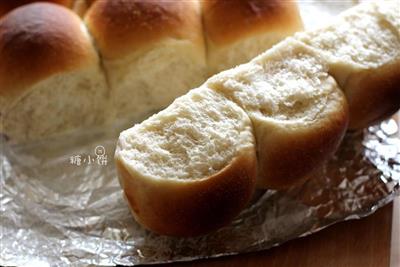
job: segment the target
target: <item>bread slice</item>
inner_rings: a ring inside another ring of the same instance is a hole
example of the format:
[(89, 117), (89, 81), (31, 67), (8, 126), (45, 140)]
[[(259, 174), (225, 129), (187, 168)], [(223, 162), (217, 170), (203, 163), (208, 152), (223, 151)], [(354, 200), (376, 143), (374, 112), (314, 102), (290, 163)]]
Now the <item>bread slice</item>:
[(175, 98), (184, 94), (190, 89), (199, 86), (205, 77), (206, 64), (205, 47), (202, 30), (199, 1), (147, 1), (103, 0), (94, 2), (85, 16), (85, 20), (100, 52), (111, 88), (111, 100), (116, 111), (117, 118), (124, 118), (141, 117), (151, 112), (160, 110), (172, 103)]
[(256, 56), (270, 48), (281, 40), (297, 31), (303, 30), (303, 26), (297, 3), (293, 1), (250, 0), (249, 0), (202, 0), (202, 7), (205, 38), (207, 42), (207, 57), (209, 74), (211, 75), (247, 62)]
[(191, 91), (184, 96), (177, 99), (166, 109), (120, 134), (115, 155), (119, 178), (133, 215), (145, 227), (161, 234), (179, 236), (188, 236), (204, 234), (226, 224), (241, 211), (249, 200), (255, 186), (256, 172), (256, 157), (254, 137), (251, 123), (247, 115), (235, 104), (207, 88), (203, 87)]
[(99, 57), (83, 24), (79, 17), (70, 10), (59, 5), (47, 3), (35, 3), (18, 8), (6, 15), (0, 22), (0, 132), (10, 137), (12, 142), (20, 142), (37, 139), (85, 126), (91, 126), (104, 122), (104, 117), (108, 113), (106, 101), (109, 94), (104, 74), (100, 68)]
[(350, 113), (350, 128), (355, 129), (362, 128), (393, 114), (400, 106), (400, 36), (399, 32), (400, 10), (399, 2), (380, 1), (363, 4), (349, 10), (340, 15), (331, 25), (315, 30), (297, 34), (296, 38), (315, 49), (326, 58), (329, 68), (329, 72), (336, 80), (345, 93), (349, 103)]
[(209, 79), (206, 84), (240, 106), (246, 111), (252, 122), (256, 136), (258, 159), (258, 186), (264, 188), (283, 189), (302, 182), (310, 172), (317, 168), (335, 152), (346, 130), (348, 113), (345, 98), (332, 77), (328, 76), (326, 64), (316, 53), (299, 42), (289, 38), (279, 44), (265, 53), (257, 57), (249, 63), (221, 73)]

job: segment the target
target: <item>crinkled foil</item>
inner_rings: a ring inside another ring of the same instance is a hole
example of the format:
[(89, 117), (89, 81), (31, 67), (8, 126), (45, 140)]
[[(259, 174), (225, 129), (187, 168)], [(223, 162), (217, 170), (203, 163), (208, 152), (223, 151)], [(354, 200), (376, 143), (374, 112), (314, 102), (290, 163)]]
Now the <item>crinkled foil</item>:
[[(199, 259), (266, 249), (292, 239), (313, 233), (339, 221), (360, 218), (370, 214), (392, 200), (400, 191), (400, 147), (399, 128), (393, 119), (360, 132), (348, 133), (335, 157), (324, 166), (305, 184), (283, 192), (271, 191), (258, 191), (251, 204), (228, 226), (206, 236), (185, 239), (160, 236), (145, 230), (134, 221), (122, 196), (116, 175), (113, 159), (117, 130), (94, 130), (61, 136), (45, 141), (21, 145), (11, 145), (1, 139), (0, 156), (0, 207), (1, 211), (0, 220), (0, 266), (78, 266), (91, 264), (107, 266), (158, 263)], [(311, 2), (303, 2), (302, 7), (303, 16), (321, 8)], [(346, 2), (328, 2), (335, 6), (341, 4), (342, 9), (347, 8)], [(315, 24), (311, 19), (305, 23)], [(341, 11), (338, 7), (333, 13)]]
[[(3, 145), (0, 156), (1, 177), (1, 245), (0, 264), (24, 266), (62, 266), (69, 264), (127, 265), (190, 260), (265, 249), (294, 238), (315, 232), (335, 222), (366, 216), (390, 201), (399, 193), (400, 169), (400, 140), (398, 136), (399, 128), (393, 119), (361, 132), (347, 134), (336, 156), (304, 185), (283, 192), (271, 191), (259, 191), (250, 206), (230, 225), (212, 234), (197, 238), (173, 238), (161, 236), (146, 231), (134, 221), (122, 196), (112, 159), (116, 133), (89, 132), (73, 136), (55, 138), (46, 142), (17, 146)], [(76, 158), (81, 158), (79, 167)]]

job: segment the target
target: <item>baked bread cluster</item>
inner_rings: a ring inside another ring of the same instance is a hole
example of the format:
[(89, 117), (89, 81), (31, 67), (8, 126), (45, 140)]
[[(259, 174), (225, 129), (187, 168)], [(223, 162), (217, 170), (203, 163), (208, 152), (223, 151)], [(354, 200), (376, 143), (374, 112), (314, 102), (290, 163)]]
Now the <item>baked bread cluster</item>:
[(189, 236), (206, 234), (227, 224), (248, 204), (255, 188), (280, 190), (302, 183), (336, 151), (347, 129), (362, 129), (391, 115), (400, 108), (400, 2), (396, 1), (369, 2), (353, 8), (340, 15), (329, 25), (288, 36), (301, 29), (302, 25), (296, 3), (291, 1), (251, 0), (196, 0), (174, 1), (150, 0), (120, 0), (72, 1), (53, 3), (33, 3), (11, 10), (19, 5), (35, 1), (16, 1), (11, 5), (0, 2), (0, 132), (17, 142), (41, 138), (81, 127), (103, 125), (121, 119), (136, 119), (163, 108), (167, 108), (120, 134), (115, 154), (120, 183), (134, 218), (145, 227), (160, 234), (179, 236)]
[(247, 63), (215, 75), (200, 86), (177, 99), (166, 109), (120, 134), (115, 155), (119, 178), (133, 215), (144, 227), (161, 234), (179, 236), (189, 236), (205, 234), (230, 222), (247, 204), (254, 189), (284, 189), (304, 182), (336, 151), (348, 126), (355, 129), (367, 126), (392, 114), (400, 108), (400, 33), (399, 29), (400, 7), (398, 1), (390, 2), (367, 2), (343, 13), (330, 25), (300, 33), (286, 39)]
[(180, 1), (158, 0), (106, 0), (96, 1), (74, 0), (55, 0), (45, 3), (29, 0), (13, 0), (0, 2), (0, 118), (2, 122), (0, 132), (8, 136), (10, 141), (19, 142), (34, 140), (82, 127), (107, 124), (121, 119), (138, 120), (167, 106), (177, 97), (198, 86), (208, 77), (218, 71), (247, 61), (294, 32), (302, 29), (302, 24), (296, 3), (292, 1), (248, 0), (190, 0)]

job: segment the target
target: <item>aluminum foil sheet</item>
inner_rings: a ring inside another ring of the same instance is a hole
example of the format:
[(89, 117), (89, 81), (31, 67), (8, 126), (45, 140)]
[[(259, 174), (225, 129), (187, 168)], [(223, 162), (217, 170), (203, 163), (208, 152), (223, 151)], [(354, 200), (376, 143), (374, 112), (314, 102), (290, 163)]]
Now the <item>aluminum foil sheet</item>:
[(400, 192), (400, 147), (399, 128), (394, 120), (389, 120), (362, 132), (348, 133), (337, 155), (305, 184), (283, 192), (271, 191), (259, 191), (248, 208), (241, 213), (232, 224), (206, 236), (195, 238), (173, 238), (157, 235), (145, 230), (134, 221), (122, 196), (112, 159), (113, 155), (116, 133), (97, 131), (56, 138), (38, 143), (15, 146), (3, 145), (0, 154), (1, 248), (0, 265), (32, 266), (101, 265), (128, 265), (191, 260), (265, 249), (294, 238), (315, 232), (335, 222), (363, 217), (389, 202)]
[[(145, 230), (134, 221), (123, 198), (117, 179), (113, 159), (116, 139), (120, 125), (103, 130), (93, 129), (86, 132), (77, 132), (43, 141), (21, 145), (9, 145), (5, 139), (0, 140), (0, 210), (0, 266), (83, 266), (91, 264), (104, 266), (161, 263), (199, 259), (266, 249), (292, 239), (313, 233), (339, 221), (359, 218), (370, 214), (392, 200), (400, 191), (400, 144), (398, 124), (392, 119), (360, 132), (348, 133), (336, 156), (322, 168), (304, 185), (285, 191), (258, 191), (250, 205), (228, 226), (206, 236), (195, 238), (175, 238), (160, 236)], [(311, 1), (302, 3), (302, 14), (307, 17), (306, 24), (314, 25), (319, 17), (311, 14), (328, 13), (332, 15), (351, 5), (348, 1), (325, 2), (319, 1), (317, 5)]]

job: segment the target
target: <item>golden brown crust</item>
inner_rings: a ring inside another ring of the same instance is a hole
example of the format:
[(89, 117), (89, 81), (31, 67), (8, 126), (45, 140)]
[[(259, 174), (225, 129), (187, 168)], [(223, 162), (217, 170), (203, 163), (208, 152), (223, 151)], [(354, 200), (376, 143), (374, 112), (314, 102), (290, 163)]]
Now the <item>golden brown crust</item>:
[(49, 2), (61, 5), (68, 7), (71, 7), (72, 0), (0, 0), (0, 17), (1, 17), (12, 10), (18, 7), (32, 3), (37, 2)]
[(68, 9), (59, 5), (44, 3), (35, 3), (17, 9), (11, 12), (0, 20), (0, 97), (16, 99), (24, 90), (39, 81), (57, 73), (72, 70), (88, 63), (92, 63), (97, 56), (88, 36), (83, 27), (81, 21), (78, 16)]
[(301, 17), (297, 5), (295, 1), (265, 0), (203, 0), (202, 5), (204, 27), (208, 40), (218, 45), (223, 45), (226, 43), (231, 43), (244, 37), (259, 33), (272, 32), (293, 32), (299, 30), (303, 27)]
[(400, 109), (400, 60), (395, 61), (390, 64), (387, 64), (375, 70), (355, 73), (348, 78), (344, 87), (346, 96), (349, 103), (350, 115), (349, 129), (360, 129), (391, 116)]
[(149, 45), (163, 38), (169, 38), (189, 40), (199, 44), (203, 42), (202, 36), (201, 19), (197, 1), (163, 1), (159, 0), (155, 1), (141, 0), (103, 0), (101, 1), (95, 1), (85, 16), (85, 20), (103, 56), (108, 59), (117, 58), (133, 52), (139, 48)]
[(229, 223), (248, 203), (254, 190), (256, 174), (256, 159), (255, 150), (251, 149), (236, 157), (229, 165), (219, 172), (207, 178), (199, 180), (166, 180), (155, 181), (148, 178), (136, 177), (124, 165), (120, 159), (116, 160), (120, 181), (132, 212), (137, 221), (147, 228), (159, 234), (177, 236), (194, 236), (204, 234), (217, 229)]
[[(276, 189), (285, 189), (295, 185), (303, 183), (309, 176), (308, 175), (312, 172), (335, 153), (341, 142), (346, 131), (348, 123), (348, 108), (344, 97), (338, 89), (337, 91), (338, 95), (332, 96), (332, 101), (339, 101), (337, 110), (333, 113), (328, 115), (317, 123), (311, 124), (308, 130), (296, 130), (296, 134), (291, 133), (286, 130), (288, 126), (283, 125), (277, 129), (267, 133), (269, 141), (263, 142), (262, 147), (258, 146), (259, 170), (257, 186), (261, 188)], [(257, 140), (264, 138), (258, 136)], [(261, 149), (265, 153), (260, 153)]]
[(82, 18), (83, 18), (85, 14), (89, 8), (89, 2), (86, 0), (72, 0), (72, 2), (71, 6), (72, 10)]

